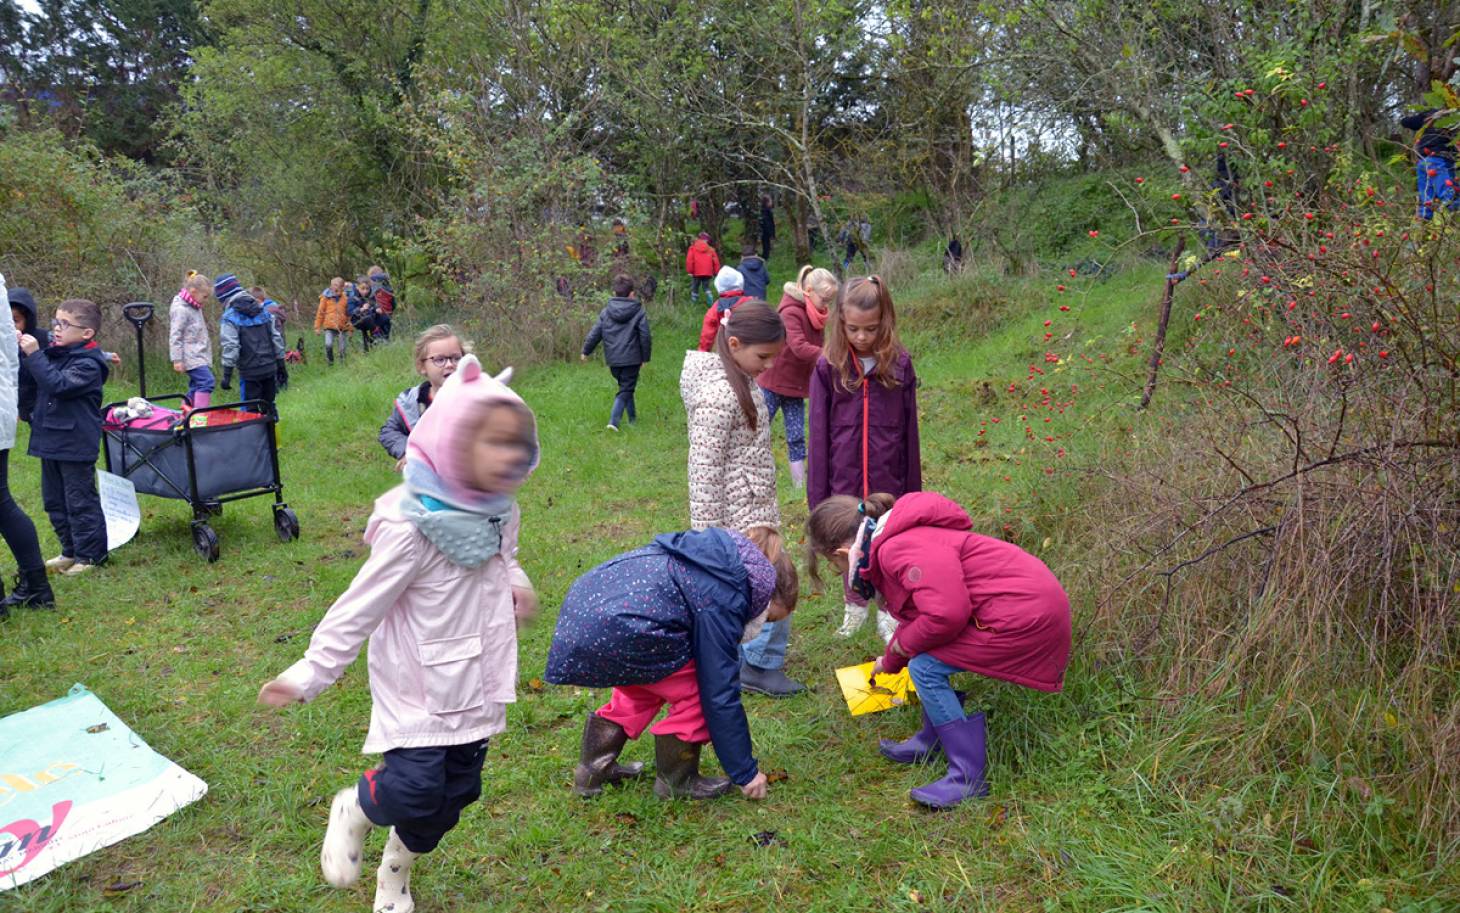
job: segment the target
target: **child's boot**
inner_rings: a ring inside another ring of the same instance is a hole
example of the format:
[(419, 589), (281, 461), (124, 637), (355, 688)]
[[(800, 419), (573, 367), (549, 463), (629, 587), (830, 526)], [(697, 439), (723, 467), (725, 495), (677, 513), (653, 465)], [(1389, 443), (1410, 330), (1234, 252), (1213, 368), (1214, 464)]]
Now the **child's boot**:
[(374, 913), (413, 913), (414, 903), (409, 890), (409, 880), (411, 867), (420, 854), (415, 853), (406, 848), (393, 827), (383, 853), (382, 862), (377, 872), (377, 886), (373, 909)]
[(593, 712), (588, 712), (582, 739), (579, 764), (575, 767), (573, 791), (579, 796), (590, 797), (600, 794), (604, 785), (613, 785), (643, 776), (644, 770), (642, 761), (619, 765), (618, 758), (628, 739), (627, 733), (620, 725)]
[(911, 790), (910, 797), (918, 803), (935, 808), (952, 808), (969, 797), (983, 798), (990, 792), (985, 777), (986, 759), (986, 719), (984, 713), (977, 713), (966, 718), (936, 727), (936, 734), (948, 759), (948, 772), (944, 777), (928, 785)]
[(801, 489), (805, 487), (806, 479), (806, 460), (793, 460), (789, 462), (789, 471), (793, 484), (796, 489)]
[(923, 763), (935, 756), (941, 749), (936, 731), (924, 708), (921, 715), (922, 727), (918, 732), (908, 739), (900, 742), (890, 739), (879, 739), (879, 750), (882, 755), (895, 763), (904, 764), (916, 764)]
[(655, 734), (656, 775), (654, 791), (660, 799), (685, 798), (696, 800), (712, 799), (726, 794), (734, 788), (732, 782), (726, 777), (702, 777), (699, 773), (698, 766), (702, 745), (685, 741), (673, 735)]
[(45, 568), (21, 572), (19, 581), (13, 592), (0, 603), (0, 614), (14, 607), (50, 608), (55, 606), (55, 598)]
[(848, 602), (844, 605), (844, 620), (836, 632), (836, 636), (846, 638), (853, 636), (866, 620), (868, 612), (867, 606)]
[(895, 635), (897, 628), (897, 621), (886, 611), (879, 608), (876, 620), (878, 632), (885, 643), (890, 643)]
[(326, 881), (336, 887), (345, 887), (354, 883), (360, 875), (364, 838), (373, 824), (366, 816), (360, 804), (356, 787), (352, 786), (337, 792), (332, 803), (329, 821), (321, 850), (321, 868)]
[(211, 391), (206, 392), (202, 391), (195, 391), (192, 396), (192, 409), (204, 409), (209, 407), (211, 403)]

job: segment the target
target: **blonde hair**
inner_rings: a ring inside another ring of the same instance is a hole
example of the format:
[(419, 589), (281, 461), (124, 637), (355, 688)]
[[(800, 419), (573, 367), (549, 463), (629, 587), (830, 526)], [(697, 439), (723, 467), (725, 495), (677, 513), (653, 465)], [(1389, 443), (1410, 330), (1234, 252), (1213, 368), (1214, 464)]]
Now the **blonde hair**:
[(471, 350), (469, 342), (448, 324), (438, 324), (430, 327), (420, 333), (416, 339), (413, 352), (413, 360), (418, 371), (420, 370), (426, 357), (426, 351), (433, 343), (449, 339), (456, 339), (460, 345), (463, 355), (469, 354)]
[(212, 284), (211, 280), (204, 274), (195, 270), (189, 270), (184, 280), (183, 284), (183, 288), (203, 290), (211, 292)]
[(797, 278), (797, 285), (803, 290), (808, 290), (813, 292), (829, 307), (839, 293), (840, 283), (834, 274), (828, 270), (808, 264), (802, 267)]

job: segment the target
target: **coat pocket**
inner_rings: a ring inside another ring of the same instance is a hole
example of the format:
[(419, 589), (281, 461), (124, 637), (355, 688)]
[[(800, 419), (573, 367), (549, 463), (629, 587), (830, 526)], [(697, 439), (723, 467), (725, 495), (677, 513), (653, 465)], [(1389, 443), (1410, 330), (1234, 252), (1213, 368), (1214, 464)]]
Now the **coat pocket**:
[(456, 712), (480, 707), (484, 702), (481, 664), (482, 640), (478, 633), (464, 636), (419, 642), (418, 648), (423, 671), (423, 682), (426, 706), (430, 712), (439, 714)]

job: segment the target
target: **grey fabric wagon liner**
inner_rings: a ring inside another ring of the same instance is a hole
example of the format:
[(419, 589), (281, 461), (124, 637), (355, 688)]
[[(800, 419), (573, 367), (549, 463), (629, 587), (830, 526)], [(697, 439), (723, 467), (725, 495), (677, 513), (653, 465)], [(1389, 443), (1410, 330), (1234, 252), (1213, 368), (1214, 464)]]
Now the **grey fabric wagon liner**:
[(106, 429), (104, 437), (109, 470), (132, 481), (138, 492), (176, 499), (192, 498), (185, 435), (191, 438), (199, 499), (208, 499), (236, 492), (272, 487), (275, 483), (269, 439), (273, 424), (265, 418), (210, 428), (197, 428), (179, 432), (155, 430)]

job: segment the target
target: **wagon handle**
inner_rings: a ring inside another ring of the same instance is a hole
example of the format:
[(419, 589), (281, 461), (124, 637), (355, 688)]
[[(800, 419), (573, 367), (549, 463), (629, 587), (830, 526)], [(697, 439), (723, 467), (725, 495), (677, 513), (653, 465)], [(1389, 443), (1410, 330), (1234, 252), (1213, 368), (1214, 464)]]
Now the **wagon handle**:
[(123, 315), (136, 329), (138, 361), (139, 381), (139, 396), (146, 399), (144, 343), (144, 326), (153, 319), (155, 309), (153, 304), (146, 302), (133, 302), (122, 306)]

